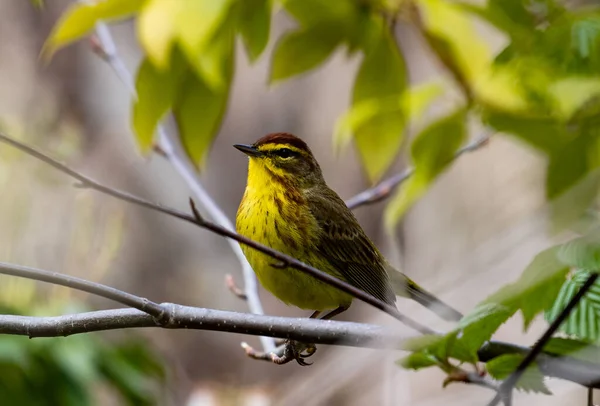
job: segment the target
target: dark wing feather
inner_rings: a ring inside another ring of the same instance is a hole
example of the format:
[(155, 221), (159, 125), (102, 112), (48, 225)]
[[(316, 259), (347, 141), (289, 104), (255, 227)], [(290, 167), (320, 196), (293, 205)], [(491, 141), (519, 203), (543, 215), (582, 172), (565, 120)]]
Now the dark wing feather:
[(318, 251), (348, 282), (377, 298), (389, 304), (395, 304), (396, 298), (390, 284), (389, 277), (385, 268), (385, 260), (366, 235), (356, 219), (340, 197), (332, 190), (328, 188), (320, 188), (316, 193), (306, 192), (307, 203), (321, 231), (317, 244)]

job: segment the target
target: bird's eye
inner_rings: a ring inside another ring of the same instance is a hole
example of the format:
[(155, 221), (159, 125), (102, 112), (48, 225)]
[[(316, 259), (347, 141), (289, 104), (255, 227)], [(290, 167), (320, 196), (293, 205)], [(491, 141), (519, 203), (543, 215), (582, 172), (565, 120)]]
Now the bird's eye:
[(296, 153), (290, 149), (288, 148), (283, 148), (276, 150), (275, 153), (278, 156), (282, 158), (290, 158), (296, 155)]

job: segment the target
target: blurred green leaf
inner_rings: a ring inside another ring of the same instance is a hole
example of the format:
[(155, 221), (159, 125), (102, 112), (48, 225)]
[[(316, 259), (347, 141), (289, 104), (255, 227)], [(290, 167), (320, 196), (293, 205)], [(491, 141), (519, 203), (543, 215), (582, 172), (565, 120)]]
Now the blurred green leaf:
[(186, 152), (194, 162), (201, 166), (205, 161), (208, 150), (214, 139), (220, 126), (227, 104), (229, 89), (216, 90), (209, 88), (205, 81), (190, 71), (183, 80), (180, 93), (173, 106), (173, 111), (177, 124), (182, 143)]
[[(174, 2), (170, 0), (147, 0), (149, 1), (140, 16), (138, 27), (138, 37), (150, 61), (160, 69), (166, 69), (170, 58), (170, 52), (173, 45), (178, 43), (189, 61), (190, 65), (195, 66), (200, 72), (204, 72), (206, 68), (206, 59), (213, 57), (211, 50), (206, 49), (209, 45), (213, 45), (215, 34), (229, 17), (233, 0), (199, 0)], [(210, 86), (218, 86), (223, 83), (212, 83), (213, 78), (209, 75), (207, 79)]]
[(600, 270), (600, 230), (596, 229), (584, 236), (574, 239), (563, 244), (560, 248), (557, 253), (558, 258), (565, 264), (571, 267), (591, 271), (595, 271)]
[(428, 40), (431, 47), (463, 88), (467, 94), (470, 94), (472, 85), (483, 73), (488, 71), (491, 60), (491, 54), (486, 43), (476, 31), (468, 15), (459, 5), (443, 0), (420, 0), (418, 3), (420, 7), (423, 20), (424, 35)]
[(353, 132), (358, 130), (362, 125), (367, 124), (378, 115), (383, 114), (397, 114), (407, 117), (408, 122), (416, 121), (419, 119), (431, 102), (443, 92), (443, 88), (439, 84), (433, 83), (429, 83), (421, 85), (414, 86), (407, 90), (399, 97), (393, 96), (383, 99), (374, 99), (366, 100), (354, 106), (341, 117), (337, 120), (333, 138), (334, 149), (338, 151), (347, 146), (352, 139)]
[(333, 1), (311, 0), (280, 0), (280, 2), (288, 13), (292, 15), (299, 23), (301, 27), (310, 27), (325, 22), (342, 22), (346, 20), (351, 20), (357, 9), (357, 2), (353, 0), (339, 0)]
[(51, 57), (57, 50), (82, 37), (92, 30), (98, 22), (125, 18), (139, 11), (144, 5), (147, 0), (98, 0), (90, 2), (77, 2), (71, 5), (67, 11), (63, 14), (50, 35), (44, 46), (43, 53), (47, 57)]
[(549, 154), (559, 151), (569, 138), (569, 136), (564, 125), (559, 123), (552, 119), (545, 117), (529, 117), (491, 110), (485, 110), (482, 115), (483, 122), (501, 132), (512, 134), (533, 147)]
[(232, 79), (233, 71), (234, 46), (235, 34), (234, 26), (235, 22), (232, 15), (219, 26), (208, 44), (204, 46), (201, 52), (196, 56), (195, 61), (190, 62), (192, 66), (197, 69), (197, 73), (211, 89), (218, 93), (228, 90)]
[[(600, 342), (600, 282), (596, 281), (589, 290), (578, 303), (566, 320), (560, 325), (559, 330), (565, 333), (579, 338), (596, 342)], [(545, 312), (545, 319), (550, 323), (555, 320), (564, 309), (568, 303), (577, 293), (591, 274), (588, 270), (577, 270), (570, 279), (565, 281), (552, 307)]]
[(413, 176), (403, 185), (392, 199), (385, 212), (385, 223), (390, 232), (410, 206), (425, 193), (427, 189), (433, 182), (446, 168), (451, 162), (456, 152), (466, 138), (466, 110), (461, 108), (435, 122), (423, 130), (414, 140), (411, 147), (411, 154), (415, 170)]
[(303, 73), (316, 67), (326, 60), (340, 43), (342, 39), (341, 31), (330, 23), (319, 23), (300, 30), (291, 32), (284, 35), (277, 43), (273, 54), (270, 78), (271, 83), (283, 80), (299, 74)]
[[(373, 48), (366, 51), (354, 84), (351, 110), (365, 103), (370, 103), (374, 100), (388, 100), (399, 99), (405, 90), (407, 81), (405, 64), (395, 41), (387, 30), (382, 29), (380, 39), (373, 44)], [(369, 120), (365, 120), (359, 127), (354, 129), (354, 135), (359, 154), (370, 180), (375, 183), (389, 167), (397, 155), (402, 144), (403, 132), (407, 119), (396, 111), (383, 111), (372, 115)]]
[(591, 100), (600, 94), (600, 77), (593, 78), (579, 77), (569, 77), (555, 81), (548, 89), (549, 94), (556, 106), (557, 115), (564, 120), (569, 120)]
[(488, 0), (485, 7), (468, 3), (458, 3), (463, 8), (486, 20), (490, 23), (510, 36), (513, 42), (519, 46), (523, 46), (522, 42), (531, 43), (532, 39), (531, 37), (536, 34), (536, 22), (534, 16), (527, 10), (526, 5), (522, 0)]
[(148, 2), (143, 11), (140, 15), (137, 22), (137, 36), (149, 60), (159, 69), (167, 69), (170, 58), (171, 49), (178, 39), (178, 17), (182, 13), (184, 2), (182, 1), (175, 2), (168, 0), (147, 0)]
[(403, 368), (417, 370), (429, 367), (438, 365), (437, 360), (432, 355), (419, 352), (417, 353), (413, 353), (397, 361), (396, 363)]
[(516, 282), (506, 285), (486, 299), (483, 303), (497, 303), (512, 309), (520, 309), (524, 319), (524, 329), (527, 329), (533, 319), (541, 312), (551, 307), (559, 292), (569, 270), (568, 266), (561, 261), (558, 256), (561, 246), (554, 246), (537, 254)]
[(181, 58), (173, 57), (177, 60), (171, 63), (168, 70), (158, 70), (148, 59), (144, 59), (141, 64), (136, 77), (136, 87), (137, 97), (134, 101), (132, 109), (132, 123), (138, 145), (143, 152), (147, 153), (152, 146), (157, 125), (162, 119), (171, 107), (180, 88), (181, 82), (181, 78), (185, 71), (185, 65)]
[(555, 337), (550, 339), (544, 347), (544, 352), (562, 356), (568, 356), (572, 358), (595, 364), (600, 364), (600, 347), (589, 342), (571, 338)]
[(550, 155), (546, 178), (546, 197), (551, 203), (551, 219), (554, 230), (559, 231), (577, 221), (590, 207), (597, 197), (600, 184), (600, 172), (598, 168), (599, 162), (596, 155), (598, 146), (596, 135), (583, 130), (576, 137), (566, 144), (559, 150)]
[[(488, 372), (494, 379), (501, 380), (505, 379), (516, 370), (519, 365), (523, 360), (523, 356), (518, 354), (506, 354), (495, 358), (486, 363), (486, 368)], [(516, 385), (517, 389), (529, 392), (541, 393), (549, 395), (552, 394), (545, 384), (543, 375), (537, 366), (538, 365), (533, 364), (526, 369)]]
[(245, 46), (246, 51), (251, 62), (256, 61), (263, 51), (268, 43), (270, 30), (271, 16), (272, 0), (245, 0), (238, 3), (240, 11), (238, 26)]

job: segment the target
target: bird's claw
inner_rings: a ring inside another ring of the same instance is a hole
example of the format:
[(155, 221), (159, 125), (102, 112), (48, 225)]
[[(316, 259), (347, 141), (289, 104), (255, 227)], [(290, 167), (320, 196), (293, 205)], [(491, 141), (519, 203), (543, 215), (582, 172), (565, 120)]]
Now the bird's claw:
[(269, 353), (257, 351), (246, 343), (242, 343), (242, 346), (248, 356), (254, 359), (270, 361), (278, 365), (282, 365), (294, 360), (301, 366), (308, 366), (313, 364), (305, 361), (305, 359), (313, 355), (316, 351), (316, 346), (311, 343), (304, 343), (292, 340), (285, 340), (284, 344), (274, 351)]

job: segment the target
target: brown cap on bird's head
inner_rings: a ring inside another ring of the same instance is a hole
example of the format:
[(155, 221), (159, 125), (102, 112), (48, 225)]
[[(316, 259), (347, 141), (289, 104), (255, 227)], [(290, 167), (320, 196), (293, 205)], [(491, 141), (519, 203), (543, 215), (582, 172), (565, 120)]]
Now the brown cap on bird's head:
[(271, 133), (264, 136), (255, 142), (253, 146), (258, 147), (268, 144), (287, 144), (299, 149), (307, 152), (312, 155), (311, 151), (305, 142), (301, 139), (289, 133)]

